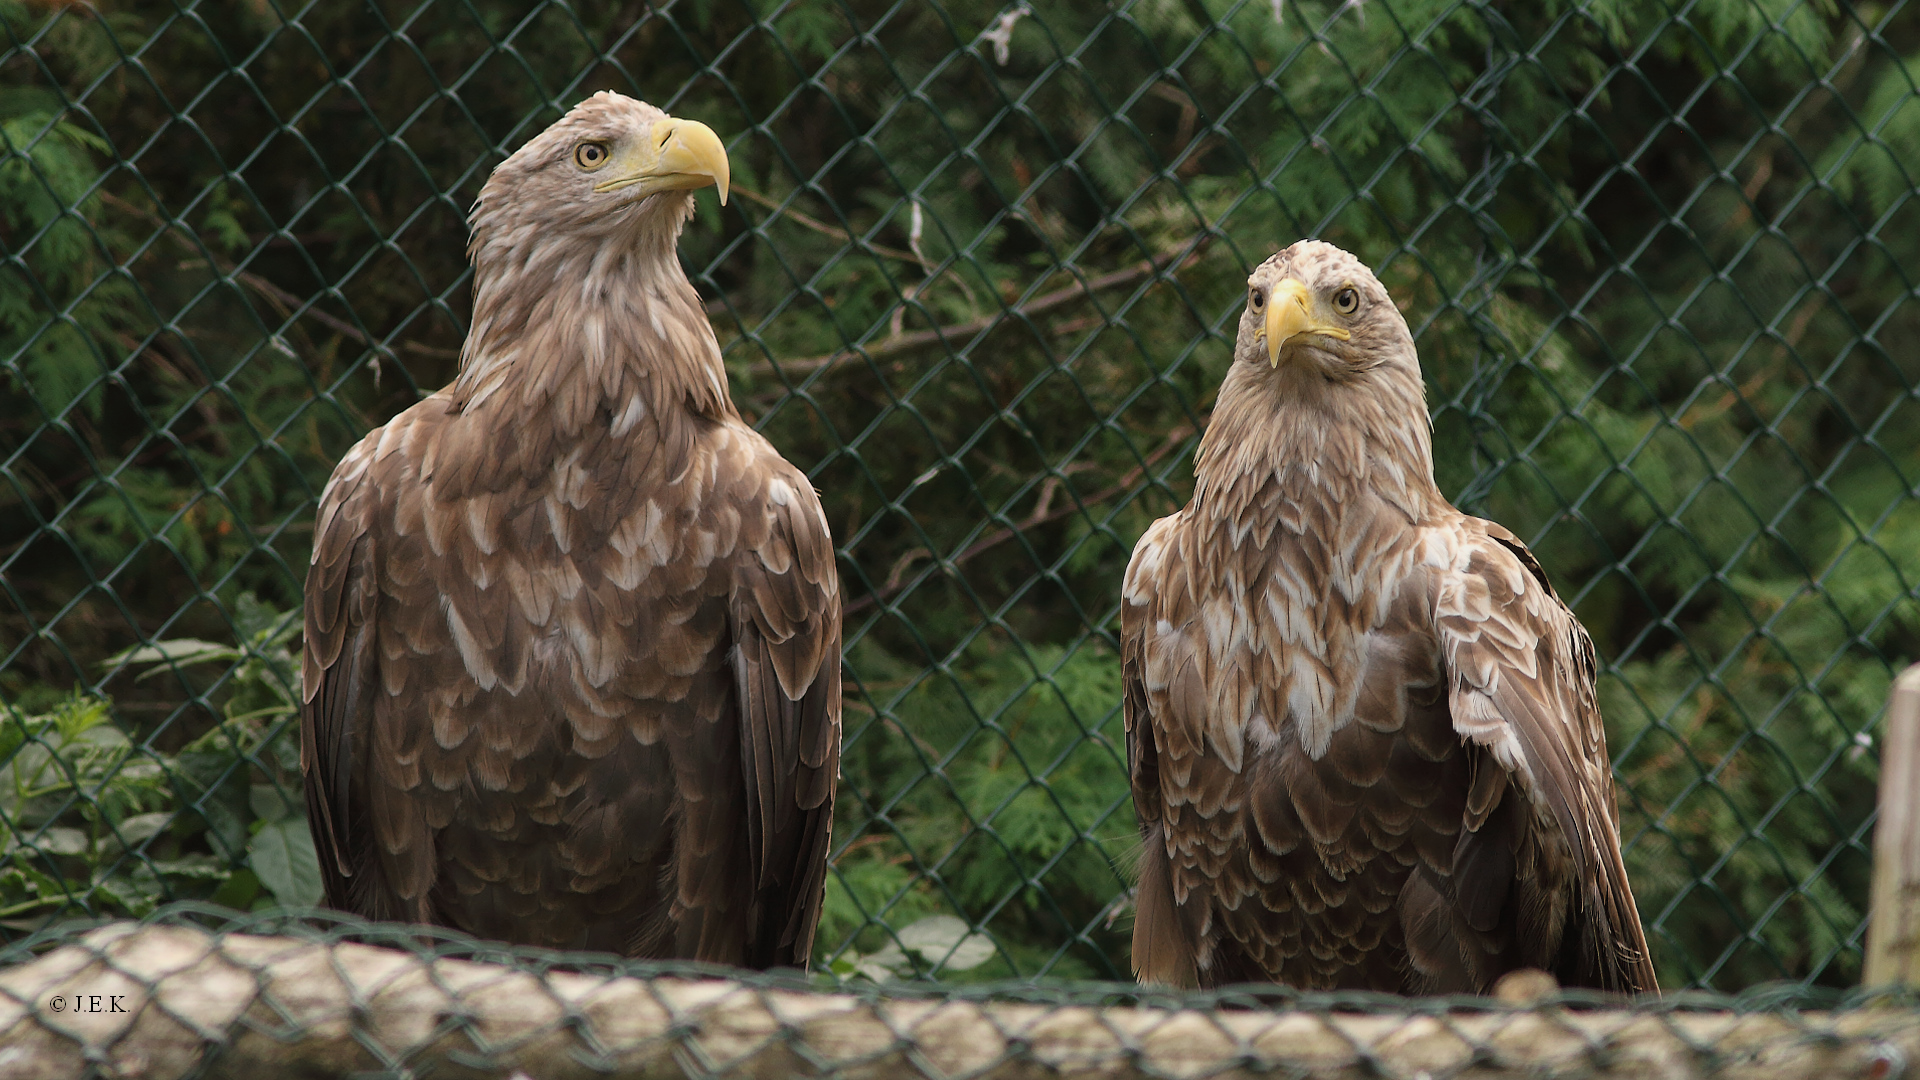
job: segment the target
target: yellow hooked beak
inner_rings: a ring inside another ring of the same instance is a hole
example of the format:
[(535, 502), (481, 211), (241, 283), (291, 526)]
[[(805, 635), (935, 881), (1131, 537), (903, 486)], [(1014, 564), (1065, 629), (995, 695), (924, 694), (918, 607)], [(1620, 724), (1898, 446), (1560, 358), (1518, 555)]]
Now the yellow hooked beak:
[(1344, 341), (1350, 338), (1349, 332), (1342, 328), (1315, 321), (1310, 290), (1297, 279), (1287, 278), (1277, 284), (1270, 295), (1265, 322), (1265, 331), (1271, 368), (1277, 366), (1280, 349), (1288, 341), (1304, 334), (1322, 334)]
[(638, 186), (641, 197), (660, 191), (693, 190), (712, 184), (717, 188), (720, 203), (725, 206), (729, 192), (730, 166), (722, 141), (710, 127), (697, 121), (667, 117), (654, 124), (646, 135), (616, 150), (616, 159), (610, 163), (614, 178), (595, 184), (593, 191), (602, 192)]

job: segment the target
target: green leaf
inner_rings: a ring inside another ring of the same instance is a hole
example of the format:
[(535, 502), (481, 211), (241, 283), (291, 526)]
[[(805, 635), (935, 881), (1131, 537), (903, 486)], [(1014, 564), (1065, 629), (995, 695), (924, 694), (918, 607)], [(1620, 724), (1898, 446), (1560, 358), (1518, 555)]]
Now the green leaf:
[(244, 849), (251, 813), (245, 763), (231, 747), (204, 737), (193, 746), (207, 745), (208, 750), (188, 749), (174, 758), (173, 783), (183, 816), (196, 812), (206, 825), (206, 835), (211, 847), (223, 857), (235, 857)]
[(253, 871), (243, 867), (232, 874), (209, 898), (210, 902), (239, 910), (248, 910), (262, 890), (259, 879)]
[(52, 826), (45, 829), (41, 835), (30, 842), (31, 846), (38, 848), (42, 853), (53, 855), (76, 856), (85, 854), (89, 846), (88, 839), (85, 831), (78, 828), (59, 826)]
[(224, 881), (230, 872), (213, 856), (195, 853), (169, 860), (156, 861), (151, 864), (154, 871), (164, 876), (198, 880)]
[(111, 905), (116, 905), (134, 917), (143, 917), (151, 912), (166, 898), (158, 879), (146, 866), (138, 866), (130, 875), (99, 878), (93, 884), (93, 893)]
[(220, 660), (229, 661), (240, 659), (245, 655), (233, 647), (196, 639), (171, 639), (144, 646), (129, 648), (101, 662), (103, 666), (138, 665), (146, 664), (155, 665), (138, 675), (137, 680), (144, 680), (171, 670), (174, 666)]
[(296, 816), (268, 823), (249, 843), (248, 864), (261, 883), (281, 906), (312, 906), (319, 902), (323, 894), (317, 857), (306, 822)]
[(986, 935), (971, 930), (965, 921), (950, 915), (934, 915), (920, 920), (900, 930), (897, 938), (902, 949), (916, 953), (930, 964), (939, 964), (944, 970), (957, 971), (970, 970), (993, 958), (997, 949)]
[(123, 845), (130, 848), (138, 845), (163, 831), (175, 819), (175, 812), (170, 810), (147, 813), (131, 816), (120, 822), (117, 827), (118, 841), (111, 832), (103, 839), (103, 845)]
[[(289, 794), (275, 784), (254, 784), (249, 788), (249, 805), (257, 821), (264, 823), (274, 823), (298, 814)], [(297, 789), (293, 796), (297, 797)]]

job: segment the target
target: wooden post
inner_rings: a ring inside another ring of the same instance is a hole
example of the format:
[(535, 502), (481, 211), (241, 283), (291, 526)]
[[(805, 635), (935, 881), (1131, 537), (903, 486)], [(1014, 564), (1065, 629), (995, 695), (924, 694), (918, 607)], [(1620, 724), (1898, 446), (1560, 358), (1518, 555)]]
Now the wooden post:
[(1920, 989), (1920, 664), (1915, 664), (1895, 679), (1886, 711), (1881, 749), (1878, 817), (1875, 832), (1870, 921), (1863, 983), (1870, 986), (1900, 984)]

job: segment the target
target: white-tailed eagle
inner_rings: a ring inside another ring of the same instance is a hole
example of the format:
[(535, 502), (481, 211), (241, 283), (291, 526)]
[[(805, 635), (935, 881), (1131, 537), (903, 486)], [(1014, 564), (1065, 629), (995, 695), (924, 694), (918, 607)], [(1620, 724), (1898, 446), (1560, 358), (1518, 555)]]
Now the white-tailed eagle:
[(728, 157), (711, 129), (611, 92), (586, 100), (495, 168), (472, 213), (473, 316), (457, 380), (367, 435), (339, 464), (321, 498), (306, 589), (302, 755), (310, 819), (330, 905), (370, 918), (436, 924), (507, 942), (749, 966), (806, 965), (820, 910), (840, 747), (840, 599), (830, 529), (811, 485), (732, 406), (715, 336), (675, 251), (698, 187), (728, 188)]
[(1134, 968), (1142, 980), (1193, 987), (1252, 981), (1413, 993), (1484, 993), (1508, 971), (1543, 968), (1565, 984), (1629, 993), (1657, 989), (1620, 849), (1613, 784), (1596, 697), (1594, 646), (1530, 552), (1504, 527), (1458, 512), (1435, 485), (1422, 377), (1408, 326), (1374, 274), (1353, 256), (1325, 242), (1301, 241), (1254, 271), (1231, 365), (1198, 455), (1196, 493), (1184, 509), (1151, 525), (1137, 545), (1123, 585), (1123, 669), (1132, 790), (1144, 841), (1133, 945)]

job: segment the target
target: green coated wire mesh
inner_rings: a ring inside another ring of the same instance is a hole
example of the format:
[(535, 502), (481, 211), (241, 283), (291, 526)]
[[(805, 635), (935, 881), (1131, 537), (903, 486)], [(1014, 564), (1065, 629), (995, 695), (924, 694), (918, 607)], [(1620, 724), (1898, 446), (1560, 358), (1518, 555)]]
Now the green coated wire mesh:
[(1303, 235), (1331, 239), (1374, 264), (1409, 316), (1426, 366), (1442, 489), (1526, 539), (1595, 636), (1629, 866), (1664, 984), (1729, 991), (1770, 980), (1851, 986), (1860, 974), (1879, 713), (1893, 672), (1920, 650), (1920, 10), (1903, 1), (1131, 0), (1064, 2), (321, 0), (0, 0), (0, 696), (0, 923), (17, 935), (73, 915), (140, 916), (181, 898), (246, 910), (318, 897), (292, 732), (300, 589), (319, 486), (351, 440), (451, 377), (468, 309), (464, 214), (493, 163), (595, 89), (614, 88), (710, 124), (728, 141), (737, 198), (721, 209), (708, 191), (681, 247), (721, 339), (736, 402), (820, 488), (839, 546), (847, 607), (845, 776), (816, 965), (848, 980), (1125, 978), (1133, 821), (1120, 742), (1116, 586), (1145, 524), (1182, 503), (1251, 265)]
[(1693, 992), (1623, 1001), (1575, 991), (1523, 1001), (1294, 991), (1272, 986), (1184, 994), (1097, 982), (957, 986), (906, 982), (833, 985), (826, 977), (625, 961), (608, 956), (504, 948), (445, 933), (417, 934), (316, 913), (251, 916), (180, 903), (149, 919), (37, 936), (0, 951), (0, 1059), (14, 1075), (109, 1077), (292, 1075), (316, 1077), (667, 1077), (1006, 1078), (1068, 1075), (1131, 1078), (1458, 1078), (1743, 1077), (1798, 1080), (1840, 1075), (1897, 1080), (1920, 1049), (1920, 1028), (1910, 998), (1776, 986), (1735, 996)]
[(1183, 994), (1098, 982), (950, 986), (908, 983), (832, 985), (825, 979), (504, 948), (445, 933), (422, 935), (328, 916), (244, 915), (179, 904), (150, 919), (34, 937), (0, 951), (0, 1039), (17, 1075), (196, 1077), (246, 1075), (337, 1077), (834, 1077), (852, 1080), (898, 1076), (1001, 1078), (1071, 1075), (1125, 1078), (1256, 1077), (1318, 1078), (1741, 1077), (1793, 1080), (1839, 1075), (1896, 1080), (1920, 1050), (1920, 1031), (1910, 999), (1779, 986), (1734, 996), (1690, 992), (1623, 1002), (1576, 991), (1522, 1002), (1298, 992), (1272, 986)]

